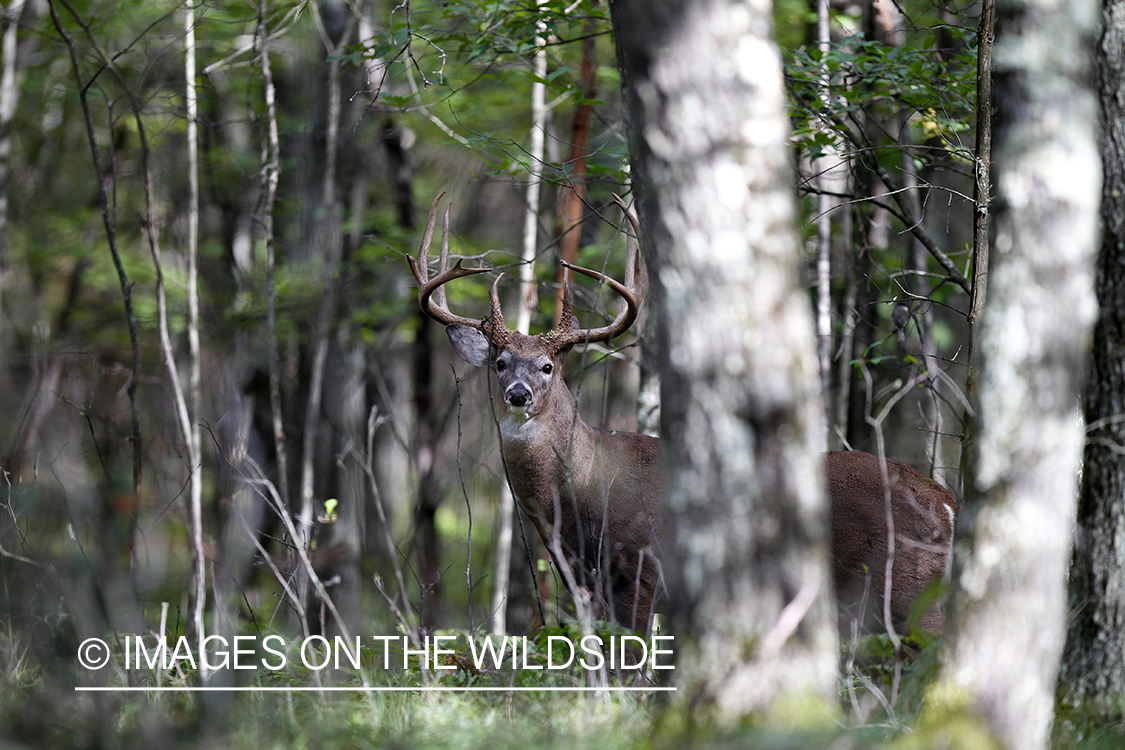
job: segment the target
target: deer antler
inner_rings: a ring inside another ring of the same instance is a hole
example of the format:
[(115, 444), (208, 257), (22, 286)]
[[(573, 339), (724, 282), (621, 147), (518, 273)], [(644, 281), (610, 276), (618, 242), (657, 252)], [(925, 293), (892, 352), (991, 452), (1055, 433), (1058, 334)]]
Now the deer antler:
[(619, 196), (613, 198), (625, 216), (631, 232), (627, 231), (625, 285), (602, 273), (561, 261), (564, 267), (605, 283), (623, 298), (622, 308), (616, 317), (609, 325), (591, 329), (573, 328), (571, 323), (572, 311), (572, 298), (569, 284), (564, 282), (564, 295), (562, 315), (558, 327), (545, 335), (556, 352), (577, 343), (608, 341), (626, 331), (636, 319), (639, 306), (639, 298), (643, 291), (645, 279), (643, 270), (638, 274), (638, 267), (643, 269), (643, 264), (638, 262), (639, 246), (637, 239), (639, 235), (639, 227), (636, 219)]
[(437, 275), (429, 280), (428, 257), (439, 203), (445, 194), (444, 190), (435, 199), (432, 205), (422, 239), (417, 260), (408, 255), (409, 265), (419, 287), (419, 303), (423, 311), (442, 325), (463, 325), (479, 329), (499, 347), (506, 341), (509, 332), (504, 324), (498, 294), (498, 286), (503, 274), (498, 275), (491, 289), (491, 320), (487, 325), (478, 319), (464, 317), (451, 313), (443, 286), (454, 279), (489, 272), (489, 268), (464, 268), (459, 258), (452, 268), (448, 268), (449, 206), (443, 214), (442, 236)]
[[(486, 321), (456, 315), (449, 310), (444, 285), (452, 280), (487, 272), (488, 268), (464, 268), (461, 259), (448, 268), (449, 206), (443, 216), (442, 236), (437, 275), (429, 279), (428, 257), (439, 204), (445, 193), (441, 192), (433, 201), (417, 259), (408, 256), (409, 265), (419, 287), (419, 303), (424, 312), (443, 325), (462, 325), (479, 329), (495, 346), (503, 348), (512, 332), (505, 326), (497, 289), (504, 274), (498, 274), (490, 291), (491, 315)], [(606, 284), (623, 298), (623, 305), (615, 319), (607, 326), (590, 329), (572, 327), (572, 297), (568, 282), (564, 284), (563, 315), (558, 327), (541, 336), (556, 353), (569, 346), (579, 343), (608, 341), (626, 331), (636, 319), (641, 295), (645, 285), (644, 264), (639, 262), (638, 223), (621, 198), (614, 195), (615, 201), (624, 214), (631, 231), (627, 232), (625, 284), (599, 272), (562, 261), (563, 266)]]

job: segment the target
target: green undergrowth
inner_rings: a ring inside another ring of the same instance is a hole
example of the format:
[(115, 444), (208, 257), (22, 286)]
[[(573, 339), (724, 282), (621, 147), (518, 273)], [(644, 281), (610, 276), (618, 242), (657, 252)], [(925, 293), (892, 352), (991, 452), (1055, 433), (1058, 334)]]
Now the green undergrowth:
[[(579, 639), (581, 632), (566, 626), (541, 630), (519, 643), (528, 650), (514, 670), (511, 663), (479, 669), (464, 631), (442, 632), (447, 650), (436, 663), (450, 668), (424, 674), (418, 667), (381, 669), (385, 654), (366, 647), (361, 670), (316, 670), (294, 666), (234, 677), (241, 687), (307, 688), (321, 685), (355, 690), (284, 692), (76, 692), (75, 685), (140, 686), (199, 685), (198, 674), (181, 668), (166, 672), (110, 670), (100, 680), (71, 668), (40, 669), (31, 658), (0, 675), (0, 750), (31, 748), (131, 748), (329, 749), (406, 748), (422, 750), (481, 748), (488, 750), (670, 750), (674, 748), (781, 750), (959, 747), (990, 748), (989, 740), (967, 712), (935, 710), (932, 704), (937, 644), (908, 639), (909, 658), (899, 661), (883, 636), (863, 638), (855, 652), (843, 652), (839, 712), (836, 721), (787, 713), (784, 723), (754, 716), (734, 726), (717, 726), (702, 718), (690, 695), (652, 692), (593, 693), (540, 691), (480, 692), (362, 691), (363, 681), (373, 688), (430, 686), (556, 688), (591, 685), (591, 674), (576, 664), (556, 670), (521, 668), (546, 664), (549, 638)], [(1124, 747), (1125, 725), (1100, 721), (1072, 709), (1058, 715), (1052, 747), (1061, 750), (1105, 750)], [(637, 685), (636, 673), (616, 676), (600, 674), (611, 686)], [(604, 627), (597, 634), (605, 639), (623, 633)], [(657, 678), (669, 685), (667, 671)]]
[(0, 748), (157, 748), (163, 750), (198, 747), (270, 749), (327, 748), (413, 748), (424, 749), (481, 748), (504, 750), (603, 748), (611, 750), (647, 747), (653, 699), (629, 695), (606, 698), (568, 694), (456, 694), (378, 693), (369, 699), (361, 693), (294, 693), (128, 694), (74, 694), (61, 686), (48, 690), (39, 689), (5, 690)]

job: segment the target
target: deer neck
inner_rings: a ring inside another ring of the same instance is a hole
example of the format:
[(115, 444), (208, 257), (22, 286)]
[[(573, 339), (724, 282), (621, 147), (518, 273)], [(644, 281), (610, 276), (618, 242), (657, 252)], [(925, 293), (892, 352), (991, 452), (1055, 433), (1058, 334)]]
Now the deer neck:
[(555, 500), (562, 494), (573, 492), (583, 495), (595, 472), (597, 431), (585, 424), (578, 415), (573, 398), (565, 386), (551, 389), (542, 409), (533, 415), (514, 413), (506, 409), (500, 423), (502, 451), (514, 491), (529, 514), (536, 515), (539, 511), (549, 519), (554, 513)]

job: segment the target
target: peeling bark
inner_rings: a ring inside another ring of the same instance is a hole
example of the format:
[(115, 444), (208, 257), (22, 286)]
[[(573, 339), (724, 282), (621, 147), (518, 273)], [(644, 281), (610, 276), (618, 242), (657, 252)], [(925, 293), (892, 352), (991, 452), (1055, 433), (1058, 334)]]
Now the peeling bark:
[(672, 601), (668, 608), (676, 640), (677, 674), (683, 700), (728, 722), (796, 696), (831, 698), (835, 690), (837, 642), (829, 600), (824, 491), (821, 466), (824, 436), (816, 347), (809, 302), (799, 284), (799, 247), (793, 227), (795, 213), (787, 148), (788, 127), (778, 53), (773, 42), (769, 2), (618, 0), (611, 9), (631, 121), (631, 149), (642, 226), (653, 275), (659, 332), (666, 496), (671, 533), (664, 561)]
[(1125, 1), (1111, 0), (1105, 7), (1103, 37), (1098, 52), (1099, 89), (1102, 112), (1102, 161), (1104, 176), (1101, 213), (1103, 234), (1097, 270), (1098, 321), (1095, 327), (1086, 402), (1087, 440), (1084, 455), (1083, 485), (1078, 507), (1078, 525), (1070, 581), (1070, 620), (1059, 690), (1063, 700), (1076, 706), (1081, 705), (1103, 719), (1120, 719), (1125, 702), (1125, 102), (1121, 94), (1125, 81)]
[(981, 365), (977, 433), (955, 553), (952, 637), (943, 666), (942, 681), (958, 695), (962, 707), (979, 717), (1004, 748), (1027, 750), (1046, 747), (1054, 705), (1055, 686), (1066, 627), (1066, 579), (1084, 434), (1077, 415), (1096, 304), (1093, 292), (1101, 180), (1092, 62), (1099, 5), (1090, 0), (1068, 3), (1005, 0), (997, 4), (994, 94), (998, 109), (994, 136), (995, 234), (989, 290), (979, 333)]

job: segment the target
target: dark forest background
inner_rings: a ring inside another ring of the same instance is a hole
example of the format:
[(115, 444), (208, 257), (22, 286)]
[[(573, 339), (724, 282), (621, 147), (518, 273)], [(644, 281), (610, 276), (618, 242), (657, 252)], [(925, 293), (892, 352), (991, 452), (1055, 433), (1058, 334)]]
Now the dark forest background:
[[(633, 201), (627, 127), (609, 9), (600, 1), (396, 2), (369, 0), (199, 2), (10, 0), (5, 8), (0, 108), (0, 564), (3, 578), (0, 660), (5, 673), (6, 737), (25, 746), (112, 746), (223, 739), (239, 747), (263, 732), (277, 743), (404, 746), (426, 741), (419, 727), (453, 725), (452, 709), (398, 696), (339, 705), (316, 698), (180, 696), (143, 705), (123, 696), (75, 699), (73, 685), (192, 682), (196, 675), (137, 675), (111, 668), (91, 677), (73, 662), (78, 642), (111, 634), (377, 634), (566, 632), (568, 604), (529, 526), (510, 513), (488, 375), (457, 360), (440, 327), (421, 313), (405, 255), (416, 253), (430, 203), (445, 192), (455, 254), (507, 273), (502, 295), (516, 321), (526, 266), (538, 297), (528, 311), (533, 333), (555, 325), (561, 258), (620, 277), (624, 264), (624, 221), (611, 196)], [(961, 496), (961, 456), (970, 348), (974, 221), (989, 198), (976, 192), (979, 3), (777, 1), (772, 16), (784, 66), (803, 282), (816, 320), (828, 447), (864, 449), (910, 463)], [(628, 345), (573, 354), (565, 374), (588, 424), (656, 433), (658, 403), (651, 314), (645, 310)], [(515, 701), (547, 743), (586, 743), (603, 732), (628, 747), (649, 704), (528, 703), (508, 696), (507, 703), (475, 704), (463, 742), (483, 742)], [(861, 725), (897, 732), (921, 699), (902, 686), (902, 665), (881, 657), (848, 688)], [(616, 313), (612, 294), (579, 281), (575, 307), (583, 325), (600, 325)], [(463, 315), (487, 315), (487, 283), (450, 284), (450, 304)], [(242, 679), (230, 670), (207, 676), (222, 685)]]

